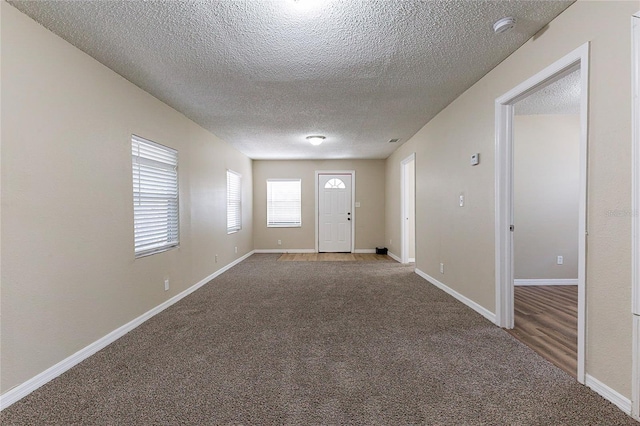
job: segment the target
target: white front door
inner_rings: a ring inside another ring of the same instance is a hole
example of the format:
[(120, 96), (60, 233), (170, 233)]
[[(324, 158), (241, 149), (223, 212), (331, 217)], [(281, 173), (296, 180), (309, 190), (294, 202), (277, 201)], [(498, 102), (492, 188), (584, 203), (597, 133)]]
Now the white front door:
[(352, 176), (348, 174), (318, 174), (318, 222), (319, 252), (351, 252), (351, 246), (353, 213), (351, 209), (352, 205)]

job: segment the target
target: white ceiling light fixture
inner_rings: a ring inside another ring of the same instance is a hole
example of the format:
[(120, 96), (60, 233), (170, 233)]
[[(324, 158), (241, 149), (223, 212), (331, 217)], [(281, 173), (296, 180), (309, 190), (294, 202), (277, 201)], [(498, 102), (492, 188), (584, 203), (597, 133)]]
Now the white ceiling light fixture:
[(321, 144), (324, 141), (325, 137), (326, 136), (315, 135), (311, 135), (313, 136), (307, 136), (306, 138), (308, 142), (315, 146), (317, 146)]
[(516, 23), (516, 19), (512, 17), (507, 17), (500, 19), (493, 24), (493, 29), (496, 34), (499, 34), (504, 33), (510, 30), (514, 27)]

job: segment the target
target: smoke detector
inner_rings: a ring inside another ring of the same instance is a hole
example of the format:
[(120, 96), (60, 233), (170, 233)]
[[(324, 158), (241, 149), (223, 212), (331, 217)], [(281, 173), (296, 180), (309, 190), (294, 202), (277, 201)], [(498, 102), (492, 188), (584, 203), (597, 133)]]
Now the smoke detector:
[(496, 34), (500, 34), (506, 32), (510, 30), (514, 27), (516, 23), (516, 19), (512, 17), (507, 17), (500, 19), (493, 24), (493, 29)]

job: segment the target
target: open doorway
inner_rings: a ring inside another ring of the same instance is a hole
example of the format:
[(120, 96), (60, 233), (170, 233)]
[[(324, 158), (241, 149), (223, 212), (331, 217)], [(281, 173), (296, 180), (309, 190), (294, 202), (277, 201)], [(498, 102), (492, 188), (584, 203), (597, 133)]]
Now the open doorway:
[(402, 160), (401, 165), (401, 206), (402, 218), (401, 233), (402, 237), (401, 252), (401, 263), (414, 263), (416, 255), (415, 207), (415, 153)]
[(578, 232), (580, 176), (579, 160), (580, 148), (580, 69), (543, 88), (514, 104), (513, 135), (513, 197), (514, 327), (511, 334), (570, 375), (576, 378), (577, 370)]
[[(588, 71), (589, 43), (575, 50), (497, 99), (496, 106), (496, 324), (509, 330), (514, 328), (514, 302), (515, 256), (514, 252), (515, 242), (514, 236), (517, 231), (514, 197), (514, 133), (516, 104), (529, 96), (546, 88), (578, 70), (580, 91), (579, 112), (579, 123), (577, 193), (577, 232), (577, 275), (576, 362), (576, 379), (583, 384), (585, 380), (585, 313), (586, 309), (585, 288), (586, 258), (586, 214), (587, 168)], [(559, 253), (550, 258), (557, 264), (563, 255)]]

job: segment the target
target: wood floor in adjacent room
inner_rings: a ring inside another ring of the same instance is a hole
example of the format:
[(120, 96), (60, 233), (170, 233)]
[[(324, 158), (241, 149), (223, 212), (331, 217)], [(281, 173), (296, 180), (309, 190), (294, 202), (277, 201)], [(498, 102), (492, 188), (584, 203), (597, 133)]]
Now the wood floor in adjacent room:
[(355, 261), (395, 261), (387, 255), (379, 255), (371, 253), (294, 253), (283, 253), (278, 259), (278, 261)]
[(577, 310), (578, 290), (577, 286), (515, 286), (515, 328), (509, 332), (536, 352), (575, 378), (577, 374)]

